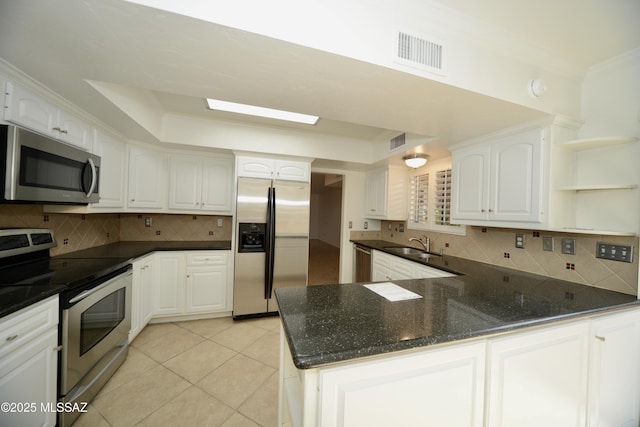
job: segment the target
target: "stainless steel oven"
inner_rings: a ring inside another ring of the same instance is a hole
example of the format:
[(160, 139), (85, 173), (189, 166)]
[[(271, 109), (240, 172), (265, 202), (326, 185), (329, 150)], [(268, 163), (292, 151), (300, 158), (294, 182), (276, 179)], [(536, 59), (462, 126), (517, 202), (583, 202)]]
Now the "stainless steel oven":
[[(60, 401), (64, 403), (87, 402), (92, 399), (126, 358), (128, 351), (128, 336), (131, 325), (131, 293), (132, 273), (130, 265), (96, 281), (89, 287), (61, 294), (61, 340), (62, 348), (60, 362)], [(60, 413), (59, 426), (69, 426), (75, 419), (79, 413)]]
[(100, 157), (44, 136), (10, 125), (0, 125), (0, 181), (3, 185), (1, 199), (7, 202), (34, 202), (68, 204), (85, 204), (99, 202), (98, 182), (100, 163)]

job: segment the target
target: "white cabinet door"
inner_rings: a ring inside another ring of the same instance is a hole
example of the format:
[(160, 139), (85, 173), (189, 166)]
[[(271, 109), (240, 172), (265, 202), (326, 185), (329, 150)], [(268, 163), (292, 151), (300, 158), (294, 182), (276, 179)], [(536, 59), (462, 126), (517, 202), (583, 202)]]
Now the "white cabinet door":
[(637, 309), (633, 311), (609, 315), (592, 321), (590, 334), (591, 352), (590, 351), (588, 425), (594, 427), (612, 427), (635, 426), (640, 425), (640, 313)]
[(32, 130), (49, 136), (53, 138), (57, 138), (57, 131), (53, 129), (57, 127), (58, 115), (58, 108), (42, 99), (30, 91), (18, 85), (7, 81), (4, 115), (4, 119), (12, 123), (23, 126)]
[(185, 305), (184, 299), (185, 287), (185, 267), (184, 254), (181, 252), (159, 252), (154, 255), (154, 261), (155, 265), (153, 269), (155, 273), (154, 288), (155, 295), (153, 311), (155, 315), (174, 315), (183, 313)]
[(202, 165), (202, 193), (201, 208), (205, 210), (219, 212), (232, 212), (233, 177), (232, 164), (231, 159), (204, 159)]
[(586, 421), (588, 358), (588, 322), (581, 322), (573, 324), (553, 327), (489, 340), (487, 346), (487, 355), (489, 370), (487, 379), (489, 392), (486, 410), (486, 426), (494, 427), (584, 426)]
[(201, 266), (199, 267), (187, 267), (186, 294), (186, 304), (185, 311), (188, 313), (222, 311), (227, 309), (227, 266)]
[(261, 178), (269, 179), (273, 178), (275, 163), (273, 159), (256, 157), (238, 156), (237, 159), (237, 168), (239, 177)]
[(541, 222), (541, 188), (542, 156), (543, 140), (541, 130), (538, 129), (494, 142), (492, 146), (490, 199), (489, 208), (489, 219), (493, 221)]
[(388, 168), (372, 171), (367, 174), (365, 184), (365, 209), (364, 216), (377, 219), (398, 220), (406, 220), (407, 216), (408, 172), (406, 168), (389, 166)]
[(305, 182), (310, 182), (310, 162), (303, 162), (288, 160), (276, 160), (274, 163), (275, 179)]
[(7, 81), (4, 114), (4, 119), (12, 123), (23, 126), (34, 131), (60, 140), (88, 151), (92, 148), (93, 138), (92, 126), (71, 114), (44, 100), (29, 90)]
[(487, 218), (489, 195), (489, 170), (491, 149), (489, 145), (484, 145), (452, 152), (452, 198), (451, 213), (452, 219), (461, 220), (467, 219), (476, 220), (483, 220)]
[(414, 278), (431, 278), (446, 277), (450, 277), (455, 276), (455, 274), (436, 268), (431, 267), (423, 265), (417, 265), (416, 264)]
[(310, 162), (285, 159), (280, 159), (244, 156), (237, 156), (237, 165), (238, 177), (245, 177), (288, 180), (293, 181), (310, 182)]
[(133, 146), (129, 150), (129, 171), (128, 194), (128, 207), (133, 208), (154, 209), (160, 209), (164, 208), (166, 191), (166, 159), (164, 153)]
[(202, 162), (199, 158), (183, 156), (172, 156), (170, 160), (170, 176), (169, 209), (196, 210), (201, 209), (202, 166)]
[(57, 400), (58, 334), (59, 307), (57, 295), (1, 318), (0, 321), (0, 402), (19, 405), (14, 407), (15, 411), (0, 411), (0, 426), (54, 426), (56, 422), (56, 411), (41, 410), (41, 405), (55, 404)]
[(154, 260), (153, 256), (147, 256), (138, 260), (133, 263), (132, 290), (132, 319), (131, 330), (129, 336), (129, 342), (133, 341), (136, 337), (148, 323), (152, 317), (154, 305), (154, 298), (156, 291), (154, 285)]
[(384, 360), (365, 362), (348, 366), (320, 370), (319, 425), (324, 427), (343, 426), (439, 426), (456, 427), (483, 426), (483, 414), (485, 351), (485, 344), (481, 342), (430, 351), (426, 353), (402, 356)]
[(0, 360), (0, 402), (13, 402), (20, 405), (32, 405), (23, 410), (18, 410), (14, 412), (0, 411), (0, 425), (5, 427), (32, 426), (56, 426), (56, 411), (43, 411), (40, 405), (54, 404), (57, 400), (57, 367), (58, 353), (57, 349), (58, 337), (57, 327), (36, 338)]
[(88, 124), (80, 119), (62, 110), (59, 110), (58, 117), (58, 137), (60, 140), (88, 151), (93, 147), (93, 134), (92, 127)]
[(367, 174), (365, 184), (365, 217), (370, 217), (375, 218), (382, 217), (386, 217), (387, 213), (387, 186), (388, 172), (385, 170), (379, 170)]
[(101, 163), (99, 173), (99, 190), (100, 198), (99, 203), (91, 205), (91, 208), (124, 208), (124, 190), (126, 166), (126, 144), (102, 132), (98, 131), (96, 135), (93, 152), (101, 157)]

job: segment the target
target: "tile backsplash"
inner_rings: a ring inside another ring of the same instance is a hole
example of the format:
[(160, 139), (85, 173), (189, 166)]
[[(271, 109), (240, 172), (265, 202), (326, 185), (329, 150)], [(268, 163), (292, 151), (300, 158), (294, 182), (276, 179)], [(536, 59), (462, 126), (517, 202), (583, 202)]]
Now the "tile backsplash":
[[(0, 209), (0, 228), (48, 228), (54, 230), (58, 245), (49, 252), (54, 256), (115, 242), (124, 241), (231, 240), (232, 218), (228, 216), (204, 216), (161, 214), (77, 214), (45, 213), (41, 205), (1, 204)], [(152, 219), (149, 227), (145, 226), (146, 217)], [(222, 222), (218, 228), (218, 218)]]
[[(428, 231), (412, 230), (406, 228), (406, 224), (392, 221), (382, 221), (381, 231), (351, 231), (351, 239), (380, 239), (404, 245), (419, 247), (415, 242), (409, 242), (409, 238), (426, 236), (430, 238), (431, 252), (438, 252), (442, 249), (445, 254), (552, 277), (634, 295), (638, 294), (638, 237), (590, 235), (527, 230), (474, 227), (467, 226), (466, 236), (461, 236)], [(632, 264), (595, 258), (596, 242), (632, 245), (636, 248)], [(566, 255), (561, 252), (561, 238), (576, 239), (576, 255)], [(552, 237), (554, 242), (554, 251), (543, 251), (543, 237)], [(524, 249), (515, 248), (515, 234), (523, 234), (525, 241)], [(400, 232), (400, 224), (404, 225), (404, 232)]]

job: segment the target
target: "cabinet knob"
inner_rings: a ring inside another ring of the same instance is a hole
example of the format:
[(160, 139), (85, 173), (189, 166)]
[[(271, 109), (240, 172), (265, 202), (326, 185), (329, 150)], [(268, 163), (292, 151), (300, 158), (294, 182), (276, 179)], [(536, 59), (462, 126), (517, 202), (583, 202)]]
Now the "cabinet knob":
[(18, 334), (16, 334), (11, 336), (10, 336), (5, 339), (7, 340), (5, 341), (10, 342), (14, 340), (18, 337)]
[(52, 130), (60, 132), (61, 130), (61, 128), (59, 127), (53, 127)]
[(487, 211), (485, 209), (481, 209), (481, 212), (484, 213)]
[(489, 212), (492, 213), (493, 211), (493, 209), (489, 209)]
[(605, 341), (605, 337), (600, 336), (596, 335), (595, 338), (603, 342)]
[(68, 134), (68, 131), (63, 129), (60, 129), (59, 131), (64, 134)]

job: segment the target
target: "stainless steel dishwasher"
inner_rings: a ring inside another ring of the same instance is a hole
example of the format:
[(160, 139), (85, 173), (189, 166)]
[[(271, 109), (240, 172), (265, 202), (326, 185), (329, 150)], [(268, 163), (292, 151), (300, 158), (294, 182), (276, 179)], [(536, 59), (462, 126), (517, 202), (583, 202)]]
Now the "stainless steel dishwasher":
[(354, 282), (371, 282), (371, 251), (367, 248), (356, 244), (354, 247), (354, 262), (355, 266), (354, 271)]

